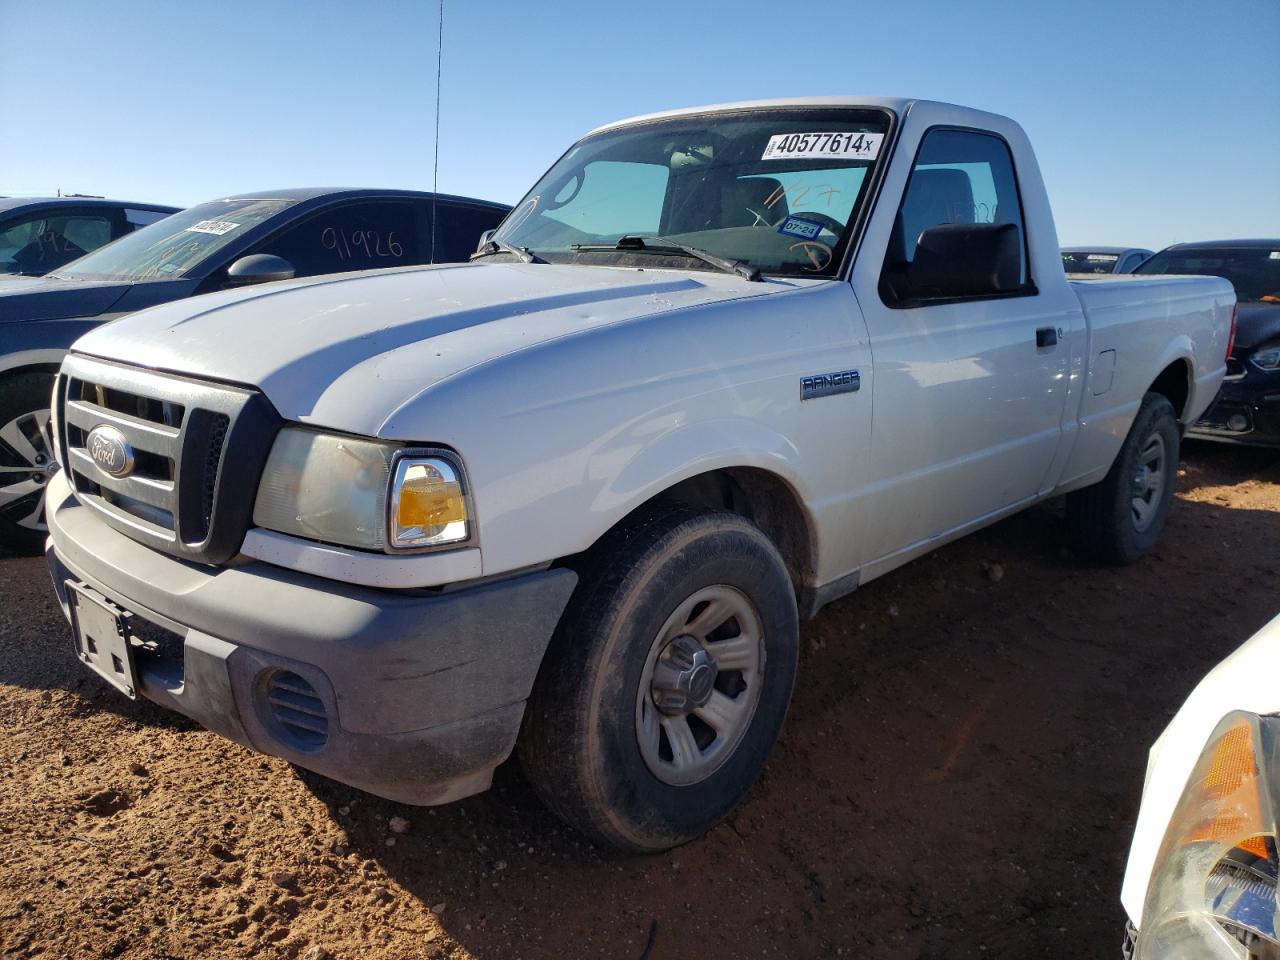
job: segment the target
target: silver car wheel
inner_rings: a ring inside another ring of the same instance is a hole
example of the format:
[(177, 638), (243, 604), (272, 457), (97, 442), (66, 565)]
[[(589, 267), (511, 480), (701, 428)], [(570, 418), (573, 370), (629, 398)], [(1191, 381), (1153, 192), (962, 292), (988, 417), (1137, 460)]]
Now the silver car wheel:
[(1143, 533), (1151, 526), (1159, 512), (1166, 481), (1167, 455), (1163, 437), (1157, 432), (1148, 437), (1139, 454), (1137, 471), (1133, 479), (1131, 507), (1134, 527), (1137, 532)]
[(714, 585), (699, 590), (682, 602), (664, 623), (649, 651), (639, 686), (636, 705), (636, 729), (639, 748), (646, 766), (660, 781), (673, 786), (687, 786), (708, 778), (731, 756), (752, 723), (761, 692), (765, 662), (763, 629), (760, 616), (746, 595), (727, 585)]
[(45, 487), (58, 468), (52, 453), (52, 441), (49, 427), (50, 410), (42, 409), (22, 414), (0, 427), (0, 445), (12, 452), (0, 464), (0, 515), (20, 527), (38, 532), (46, 532), (45, 515)]

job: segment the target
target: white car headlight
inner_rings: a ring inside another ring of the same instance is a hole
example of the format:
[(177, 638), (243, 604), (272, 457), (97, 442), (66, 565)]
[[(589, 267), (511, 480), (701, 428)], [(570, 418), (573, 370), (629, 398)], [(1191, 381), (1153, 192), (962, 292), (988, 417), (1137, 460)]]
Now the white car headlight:
[(444, 455), (408, 451), (401, 445), (290, 427), (281, 430), (269, 455), (259, 488), (253, 518), (258, 527), (318, 541), (370, 550), (420, 549), (461, 543), (470, 537), (469, 505), (459, 468)]
[(1138, 938), (1136, 960), (1209, 960), (1280, 956), (1280, 905), (1277, 900), (1280, 859), (1277, 855), (1276, 812), (1268, 778), (1274, 775), (1280, 720), (1236, 711), (1222, 720), (1197, 762), (1169, 824), (1152, 870)]

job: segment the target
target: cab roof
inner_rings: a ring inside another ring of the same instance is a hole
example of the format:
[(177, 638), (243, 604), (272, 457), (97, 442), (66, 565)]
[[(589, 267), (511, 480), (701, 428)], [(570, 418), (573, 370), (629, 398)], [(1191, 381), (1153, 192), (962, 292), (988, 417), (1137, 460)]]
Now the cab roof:
[[(776, 98), (721, 103), (683, 108), (636, 116), (602, 125), (589, 132), (588, 136), (610, 129), (633, 124), (712, 112), (727, 112), (765, 108), (810, 107), (882, 108), (890, 110), (900, 117), (904, 116), (915, 103), (932, 103), (914, 98), (841, 95), (831, 96)], [(950, 104), (938, 104), (942, 106), (966, 109)]]

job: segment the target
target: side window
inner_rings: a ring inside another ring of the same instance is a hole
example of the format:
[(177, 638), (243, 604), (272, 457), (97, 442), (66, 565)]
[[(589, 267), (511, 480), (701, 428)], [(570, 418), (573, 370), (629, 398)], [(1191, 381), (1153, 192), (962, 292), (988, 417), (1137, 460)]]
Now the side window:
[(0, 273), (38, 275), (55, 270), (112, 240), (110, 216), (89, 213), (50, 215), (46, 213), (29, 217), (6, 226), (0, 234)]
[[(435, 252), (432, 261), (438, 263), (465, 262), (476, 249), (481, 234), (485, 231), (495, 228), (506, 214), (502, 209), (440, 201), (436, 205), (437, 222), (434, 234)], [(429, 224), (431, 201), (424, 201)]]
[[(894, 224), (885, 261), (882, 287), (894, 288), (895, 278), (910, 274), (916, 262), (920, 237), (928, 229), (944, 225), (1004, 225), (1012, 229), (971, 231), (972, 235), (1010, 252), (1016, 263), (1006, 263), (1011, 274), (1016, 267), (1016, 281), (1011, 277), (1001, 290), (979, 291), (958, 281), (953, 299), (999, 295), (1027, 287), (1028, 274), (1024, 221), (1012, 159), (1008, 146), (997, 136), (973, 131), (936, 129), (927, 132), (919, 149)], [(940, 293), (939, 299), (947, 299), (947, 293)]]
[(272, 254), (293, 263), (296, 276), (302, 277), (358, 270), (426, 263), (425, 248), (415, 206), (412, 202), (392, 200), (345, 204), (315, 213), (245, 252)]
[(118, 235), (122, 236), (169, 216), (167, 212), (126, 208), (124, 212), (124, 224)]

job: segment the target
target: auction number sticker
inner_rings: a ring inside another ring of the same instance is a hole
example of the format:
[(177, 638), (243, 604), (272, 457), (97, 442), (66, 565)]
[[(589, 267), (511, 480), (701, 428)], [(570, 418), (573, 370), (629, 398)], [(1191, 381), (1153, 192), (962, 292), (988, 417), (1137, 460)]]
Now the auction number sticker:
[(194, 224), (186, 229), (186, 232), (193, 232), (209, 234), (220, 236), (230, 232), (240, 226), (239, 223), (217, 220), (204, 220)]
[(776, 134), (769, 139), (761, 159), (766, 160), (801, 158), (827, 158), (861, 160), (876, 160), (884, 137), (883, 133), (818, 132), (808, 133)]

